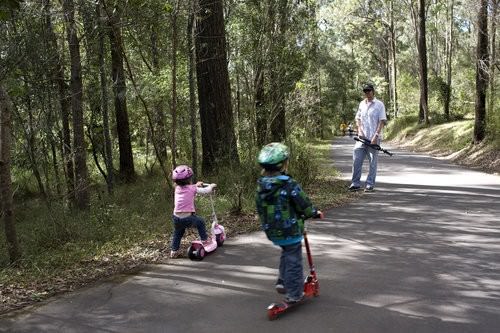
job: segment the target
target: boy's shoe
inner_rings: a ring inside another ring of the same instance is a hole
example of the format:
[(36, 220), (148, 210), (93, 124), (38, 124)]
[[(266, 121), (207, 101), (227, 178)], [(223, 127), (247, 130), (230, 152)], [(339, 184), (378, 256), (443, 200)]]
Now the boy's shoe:
[(275, 286), (276, 291), (281, 294), (285, 294), (286, 292), (286, 290), (284, 286), (283, 281), (282, 279), (278, 279)]
[(175, 251), (171, 251), (170, 254), (170, 258), (173, 259), (177, 258), (181, 255), (181, 251), (179, 250)]
[(360, 190), (360, 186), (356, 186), (351, 184), (348, 189), (350, 191), (354, 191), (352, 192)]
[(374, 187), (370, 185), (366, 186), (364, 191), (367, 192), (372, 192), (374, 191)]
[(288, 304), (289, 305), (293, 305), (299, 303), (304, 300), (304, 295), (303, 293), (301, 297), (297, 299), (291, 298), (288, 296), (285, 298), (284, 302)]

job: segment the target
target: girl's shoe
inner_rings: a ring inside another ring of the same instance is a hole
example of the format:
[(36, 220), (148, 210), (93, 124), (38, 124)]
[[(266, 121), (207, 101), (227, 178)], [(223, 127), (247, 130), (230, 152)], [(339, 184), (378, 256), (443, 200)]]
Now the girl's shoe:
[(170, 254), (170, 258), (173, 259), (178, 258), (181, 254), (180, 250), (176, 250), (178, 251), (171, 251)]
[(202, 240), (202, 245), (204, 246), (208, 246), (212, 244), (212, 239), (213, 238), (209, 237), (205, 240)]

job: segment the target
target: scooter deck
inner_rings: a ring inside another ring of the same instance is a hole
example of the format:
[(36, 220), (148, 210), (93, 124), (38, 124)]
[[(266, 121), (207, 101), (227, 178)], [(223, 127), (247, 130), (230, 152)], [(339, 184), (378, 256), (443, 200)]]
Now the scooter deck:
[(306, 279), (304, 285), (304, 295), (303, 299), (297, 302), (291, 303), (287, 303), (286, 301), (275, 303), (270, 304), (267, 309), (267, 314), (269, 319), (272, 320), (277, 319), (278, 316), (299, 305), (305, 302), (309, 298), (315, 297), (319, 296), (319, 282), (315, 275), (309, 275)]
[(192, 244), (197, 244), (200, 246), (204, 247), (205, 251), (208, 253), (215, 251), (215, 250), (217, 247), (217, 243), (214, 236), (210, 238), (211, 242), (207, 245), (203, 245), (202, 241), (198, 240), (193, 241)]
[(269, 320), (274, 320), (278, 318), (278, 316), (302, 304), (306, 301), (306, 297), (300, 301), (292, 303), (288, 303), (284, 301), (283, 302), (275, 303), (270, 304), (267, 309), (267, 313)]

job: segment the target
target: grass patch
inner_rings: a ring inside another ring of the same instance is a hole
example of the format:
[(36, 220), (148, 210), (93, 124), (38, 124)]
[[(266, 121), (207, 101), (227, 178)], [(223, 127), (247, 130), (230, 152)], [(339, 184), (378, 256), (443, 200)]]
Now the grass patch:
[(418, 118), (415, 116), (408, 116), (395, 119), (390, 122), (386, 128), (387, 138), (398, 144), (415, 151), (424, 152), (436, 156), (446, 158), (455, 163), (478, 169), (484, 171), (494, 173), (500, 173), (500, 139), (491, 135), (487, 136), (485, 140), (479, 144), (473, 144), (472, 140), (474, 127), (474, 120), (470, 119), (460, 120), (428, 126), (423, 126), (418, 124)]
[[(93, 193), (90, 211), (84, 212), (72, 211), (55, 202), (48, 207), (39, 199), (26, 199), (22, 202), (16, 201), (14, 214), (19, 243), (23, 254), (22, 259), (15, 267), (9, 266), (4, 233), (0, 234), (0, 313), (45, 299), (52, 295), (77, 288), (108, 276), (133, 270), (146, 263), (160, 263), (165, 261), (169, 251), (172, 228), (171, 218), (172, 204), (172, 193), (163, 177), (152, 175), (141, 177), (133, 184), (117, 186), (114, 197), (109, 197), (102, 188)], [(243, 167), (235, 171), (222, 171), (214, 178), (200, 180), (218, 183), (215, 204), (217, 215), (230, 237), (239, 234), (259, 230), (260, 226), (255, 213), (254, 198), (257, 178), (260, 170), (254, 159), (242, 162)], [(292, 144), (291, 173), (301, 184), (317, 207), (324, 210), (345, 202), (351, 195), (345, 191), (345, 182), (337, 179), (338, 173), (332, 166), (331, 153), (331, 140), (317, 140), (306, 145)], [(209, 220), (211, 209), (208, 197), (199, 197), (197, 201), (197, 213)], [(187, 233), (181, 246), (186, 247), (197, 234), (193, 229)]]

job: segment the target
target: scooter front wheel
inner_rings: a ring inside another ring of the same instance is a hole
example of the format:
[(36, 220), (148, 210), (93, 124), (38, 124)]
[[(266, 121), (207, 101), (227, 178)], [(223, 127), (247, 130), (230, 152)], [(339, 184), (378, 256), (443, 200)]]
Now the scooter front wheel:
[(188, 258), (195, 261), (199, 261), (203, 260), (206, 254), (206, 252), (202, 245), (191, 245), (188, 249), (187, 254)]
[(220, 247), (223, 245), (225, 238), (223, 234), (217, 234), (216, 237), (217, 246)]

